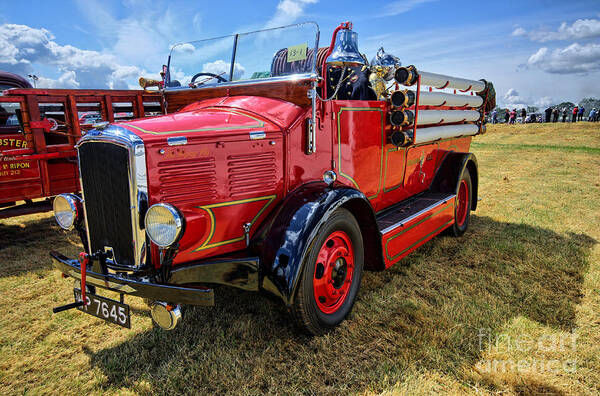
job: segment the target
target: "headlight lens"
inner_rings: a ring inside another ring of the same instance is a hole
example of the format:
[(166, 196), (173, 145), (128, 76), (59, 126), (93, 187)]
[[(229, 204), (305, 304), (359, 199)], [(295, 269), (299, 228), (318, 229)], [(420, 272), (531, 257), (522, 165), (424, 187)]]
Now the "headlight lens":
[(56, 196), (53, 202), (54, 215), (56, 220), (60, 227), (67, 230), (72, 230), (79, 219), (81, 200), (76, 196), (72, 194), (61, 194)]
[(146, 233), (152, 241), (154, 243), (160, 247), (168, 247), (175, 243), (181, 236), (183, 229), (183, 218), (177, 209), (168, 204), (161, 203), (153, 205), (149, 208), (145, 216), (145, 225)]

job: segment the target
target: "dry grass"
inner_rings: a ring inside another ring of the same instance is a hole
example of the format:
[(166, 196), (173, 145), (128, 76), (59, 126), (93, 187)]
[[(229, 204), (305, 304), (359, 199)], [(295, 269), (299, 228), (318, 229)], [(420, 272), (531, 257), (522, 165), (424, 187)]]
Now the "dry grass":
[(51, 307), (72, 301), (72, 285), (51, 269), (47, 252), (52, 248), (73, 256), (80, 248), (75, 234), (64, 235), (46, 214), (0, 221), (0, 394), (93, 394), (266, 393), (289, 394), (465, 394), (583, 394), (600, 392), (600, 231), (600, 212), (597, 207), (600, 187), (600, 132), (597, 125), (572, 125), (490, 126), (488, 134), (476, 138), (473, 147), (480, 164), (482, 199), (469, 231), (463, 238), (438, 237), (387, 272), (366, 274), (352, 317), (331, 335), (311, 339), (297, 334), (282, 307), (263, 296), (225, 288), (217, 289), (216, 308), (189, 308), (182, 326), (170, 333), (152, 327), (148, 313), (140, 298), (127, 298), (133, 309), (132, 330), (117, 328), (75, 310), (52, 316)]

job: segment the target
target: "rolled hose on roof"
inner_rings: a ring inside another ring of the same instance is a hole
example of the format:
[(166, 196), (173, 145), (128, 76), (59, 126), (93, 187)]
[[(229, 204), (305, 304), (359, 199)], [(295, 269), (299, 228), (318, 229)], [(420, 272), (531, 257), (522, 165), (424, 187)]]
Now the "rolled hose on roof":
[[(307, 49), (307, 54), (306, 59), (300, 61), (288, 62), (287, 59), (287, 48), (281, 48), (275, 55), (272, 61), (271, 68), (271, 77), (293, 74), (309, 69), (314, 59), (314, 49), (310, 48)], [(317, 63), (316, 61), (317, 69), (321, 65), (325, 57), (329, 47), (322, 47), (318, 49), (317, 56)]]

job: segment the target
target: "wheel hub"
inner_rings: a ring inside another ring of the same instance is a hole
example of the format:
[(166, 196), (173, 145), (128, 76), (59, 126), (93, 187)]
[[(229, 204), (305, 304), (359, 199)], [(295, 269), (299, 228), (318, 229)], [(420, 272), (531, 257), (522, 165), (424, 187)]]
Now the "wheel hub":
[(352, 277), (354, 270), (354, 255), (352, 242), (348, 234), (342, 231), (336, 231), (328, 236), (319, 251), (315, 268), (313, 280), (313, 291), (318, 308), (323, 312), (329, 314), (333, 313), (339, 309), (343, 304), (349, 292), (352, 281)]
[(333, 281), (333, 287), (336, 289), (340, 289), (343, 285), (346, 279), (347, 269), (347, 264), (345, 258), (339, 257), (335, 262), (332, 272), (331, 276)]

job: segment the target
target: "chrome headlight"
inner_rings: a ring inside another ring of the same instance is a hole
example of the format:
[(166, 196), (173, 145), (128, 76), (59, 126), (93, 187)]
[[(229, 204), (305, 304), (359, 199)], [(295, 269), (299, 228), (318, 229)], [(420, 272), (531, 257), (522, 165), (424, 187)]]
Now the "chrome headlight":
[(146, 232), (152, 242), (161, 247), (168, 247), (178, 241), (183, 231), (184, 220), (183, 217), (176, 208), (168, 204), (160, 203), (154, 205), (149, 208), (145, 216), (145, 226)]
[(56, 220), (60, 227), (66, 230), (71, 230), (81, 220), (82, 206), (80, 198), (73, 194), (60, 194), (55, 197), (53, 204), (54, 215)]

